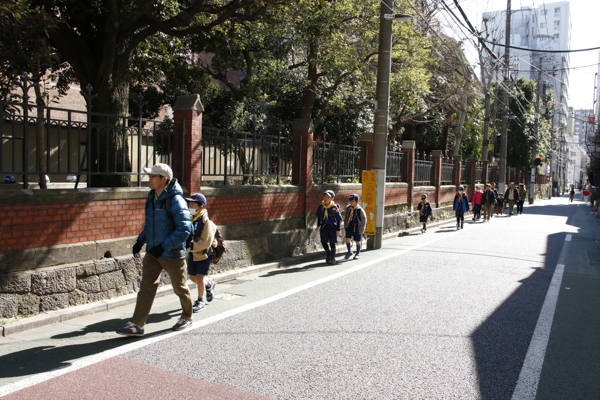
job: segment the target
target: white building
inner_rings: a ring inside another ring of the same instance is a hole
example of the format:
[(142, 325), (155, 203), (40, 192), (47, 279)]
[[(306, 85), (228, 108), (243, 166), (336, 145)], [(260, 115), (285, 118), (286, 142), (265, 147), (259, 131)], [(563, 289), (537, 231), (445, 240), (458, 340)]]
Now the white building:
[(574, 141), (585, 147), (586, 139), (591, 133), (593, 128), (591, 124), (589, 124), (589, 116), (594, 114), (594, 110), (588, 109), (578, 109), (574, 110), (574, 114), (573, 121), (574, 119), (573, 137)]
[[(565, 183), (566, 179), (565, 152), (570, 143), (575, 143), (572, 139), (567, 139), (568, 134), (567, 130), (569, 114), (568, 106), (569, 90), (569, 74), (570, 58), (569, 53), (545, 53), (537, 50), (571, 50), (571, 22), (570, 3), (566, 1), (547, 3), (539, 2), (537, 7), (525, 7), (511, 10), (510, 46), (532, 50), (510, 49), (510, 66), (512, 76), (516, 78), (537, 79), (540, 73), (546, 89), (554, 91), (554, 99), (556, 104), (554, 121), (554, 148), (559, 147), (553, 157), (551, 170), (555, 173), (555, 182)], [(505, 44), (506, 36), (506, 9), (484, 13), (482, 17), (481, 33), (483, 37), (501, 44)], [(504, 56), (504, 47), (491, 45), (495, 54), (502, 60)], [(562, 167), (557, 169), (556, 160), (562, 160)], [(499, 82), (502, 78), (502, 68), (496, 78)]]

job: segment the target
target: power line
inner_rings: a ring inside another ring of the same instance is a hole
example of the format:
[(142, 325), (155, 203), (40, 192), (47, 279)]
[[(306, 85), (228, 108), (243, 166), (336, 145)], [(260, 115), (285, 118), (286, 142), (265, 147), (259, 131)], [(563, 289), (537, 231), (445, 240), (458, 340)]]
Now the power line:
[(584, 49), (568, 50), (542, 50), (538, 49), (526, 48), (514, 46), (509, 46), (497, 42), (491, 41), (485, 39), (481, 39), (488, 43), (497, 45), (503, 47), (513, 49), (528, 51), (534, 52), (553, 53), (564, 53), (583, 52), (588, 51), (599, 50), (600, 46), (591, 48)]

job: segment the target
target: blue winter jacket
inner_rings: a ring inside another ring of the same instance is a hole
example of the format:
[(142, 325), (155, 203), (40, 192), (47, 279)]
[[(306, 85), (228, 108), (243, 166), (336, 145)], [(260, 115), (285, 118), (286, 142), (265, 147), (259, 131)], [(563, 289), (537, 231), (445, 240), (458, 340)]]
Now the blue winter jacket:
[[(145, 216), (145, 227), (138, 237), (138, 241), (142, 243), (146, 243), (146, 252), (158, 245), (162, 245), (164, 252), (161, 257), (172, 259), (185, 259), (186, 255), (185, 242), (192, 230), (191, 217), (186, 203), (182, 196), (183, 192), (181, 187), (174, 177), (165, 190), (160, 195), (155, 204), (154, 202), (155, 190), (150, 190), (146, 203)], [(166, 206), (166, 200), (171, 197), (171, 207), (172, 219), (169, 217)]]
[(453, 209), (455, 211), (455, 215), (458, 217), (464, 215), (468, 210), (469, 212), (469, 203), (467, 195), (464, 192), (461, 197), (458, 193), (455, 196), (454, 200)]

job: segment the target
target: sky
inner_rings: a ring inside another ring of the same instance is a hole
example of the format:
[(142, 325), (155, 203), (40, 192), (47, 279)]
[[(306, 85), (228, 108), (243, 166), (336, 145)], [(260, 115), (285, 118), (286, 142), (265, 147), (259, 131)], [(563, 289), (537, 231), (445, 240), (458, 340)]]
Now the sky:
[[(575, 109), (592, 109), (594, 90), (594, 77), (598, 69), (599, 50), (571, 53), (571, 68), (576, 67), (594, 65), (590, 67), (573, 69), (570, 72), (569, 97), (569, 106)], [(600, 47), (600, 35), (596, 34), (600, 21), (600, 0), (570, 0), (572, 30), (571, 35), (571, 50), (596, 47)], [(507, 0), (457, 0), (474, 26), (480, 29), (482, 12), (506, 9)], [(447, 20), (446, 33), (456, 38), (464, 39), (465, 29), (459, 30), (459, 25), (449, 17), (444, 19), (445, 11), (440, 11), (441, 21)], [(511, 0), (511, 8), (516, 9), (529, 6), (539, 7), (540, 5), (553, 3), (553, 0)], [(472, 47), (465, 50), (470, 63), (474, 65), (478, 63), (476, 50)], [(446, 4), (451, 5), (454, 0), (446, 0)], [(477, 65), (476, 72), (480, 71)]]

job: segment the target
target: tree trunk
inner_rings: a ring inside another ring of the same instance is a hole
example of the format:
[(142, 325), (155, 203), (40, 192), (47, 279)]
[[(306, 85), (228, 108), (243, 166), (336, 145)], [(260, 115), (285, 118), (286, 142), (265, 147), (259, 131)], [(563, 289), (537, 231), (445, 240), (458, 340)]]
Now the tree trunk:
[(468, 100), (468, 96), (463, 96), (463, 103), (464, 111), (460, 111), (459, 118), (456, 130), (455, 140), (453, 152), (453, 155), (458, 155), (460, 152), (460, 148), (462, 137), (462, 132), (467, 111)]
[(308, 75), (307, 79), (309, 83), (305, 90), (299, 115), (299, 119), (311, 119), (318, 89), (317, 84), (319, 76), (318, 75), (318, 66), (316, 62), (318, 49), (318, 44), (314, 41), (309, 43), (308, 56)]
[(108, 84), (104, 88), (100, 82), (93, 83), (94, 91), (98, 95), (93, 101), (93, 110), (102, 110), (103, 115), (92, 115), (91, 137), (92, 141), (89, 145), (91, 149), (91, 159), (88, 166), (92, 172), (109, 173), (105, 175), (92, 175), (87, 187), (130, 187), (130, 177), (126, 175), (116, 175), (115, 172), (132, 172), (131, 163), (129, 159), (127, 127), (129, 88), (127, 62), (116, 62), (115, 67)]
[(38, 78), (37, 83), (34, 87), (36, 98), (37, 110), (36, 133), (36, 164), (39, 175), (39, 183), (40, 189), (47, 189), (47, 184), (45, 174), (46, 170), (44, 162), (44, 108), (45, 104), (39, 83), (40, 81)]

